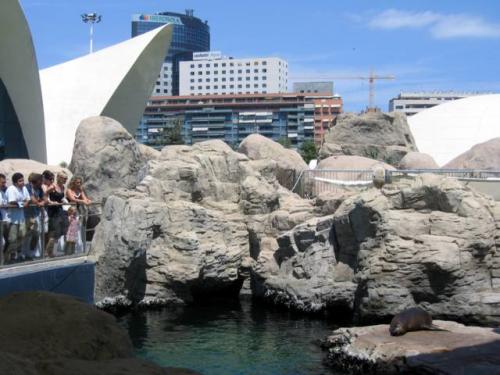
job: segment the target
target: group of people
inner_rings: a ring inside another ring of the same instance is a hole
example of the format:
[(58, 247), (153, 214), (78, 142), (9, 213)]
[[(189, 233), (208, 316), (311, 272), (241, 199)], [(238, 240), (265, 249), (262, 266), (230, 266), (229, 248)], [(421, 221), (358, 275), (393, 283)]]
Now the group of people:
[(82, 178), (74, 176), (66, 187), (68, 176), (63, 172), (58, 172), (56, 180), (53, 172), (47, 170), (42, 173), (30, 173), (27, 184), (22, 173), (16, 173), (12, 174), (12, 185), (7, 188), (7, 180), (5, 175), (0, 173), (0, 240), (1, 244), (0, 259), (1, 264), (30, 260), (43, 256), (54, 257), (59, 252), (70, 255), (83, 250), (82, 220), (85, 213), (85, 207), (92, 203), (84, 191)]

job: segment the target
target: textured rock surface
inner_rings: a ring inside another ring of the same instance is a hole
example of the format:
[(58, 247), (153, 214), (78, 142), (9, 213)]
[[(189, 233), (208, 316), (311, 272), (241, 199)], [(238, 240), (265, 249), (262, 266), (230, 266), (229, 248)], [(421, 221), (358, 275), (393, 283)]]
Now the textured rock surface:
[(475, 145), (468, 151), (460, 155), (445, 165), (443, 168), (460, 169), (476, 169), (493, 170), (500, 171), (500, 136), (499, 138), (495, 138), (483, 143)]
[[(235, 152), (223, 141), (208, 141), (191, 146), (166, 146), (160, 155), (140, 163), (138, 157), (135, 170), (140, 170), (140, 179), (135, 188), (117, 189), (107, 197), (102, 216), (92, 244), (93, 256), (97, 260), (96, 299), (101, 306), (112, 305), (184, 303), (215, 294), (237, 295), (245, 279), (248, 279), (253, 254), (259, 254), (261, 240), (268, 236), (275, 236), (312, 217), (315, 209), (312, 203), (304, 200), (279, 185), (275, 177), (262, 161), (250, 161), (246, 155)], [(83, 154), (75, 151), (74, 159), (83, 166), (87, 163), (97, 168), (96, 175), (104, 176), (103, 170), (119, 170), (122, 161), (109, 160), (105, 165), (101, 154), (87, 155), (85, 162), (79, 158)], [(116, 136), (109, 135), (107, 140), (113, 143)], [(117, 133), (121, 134), (123, 128), (117, 128)], [(106, 178), (110, 184), (114, 179)]]
[(337, 117), (335, 125), (325, 134), (325, 142), (322, 147), (319, 156), (321, 160), (333, 155), (356, 155), (370, 158), (386, 162), (392, 165), (396, 165), (408, 152), (417, 151), (416, 145), (408, 125), (405, 114), (397, 113), (368, 112), (360, 115), (349, 113), (342, 114)]
[(438, 169), (439, 167), (433, 158), (429, 155), (424, 153), (414, 152), (408, 152), (402, 159), (399, 163), (399, 169)]
[(102, 198), (106, 198), (113, 191), (120, 188), (134, 188), (140, 180), (140, 169), (146, 160), (150, 158), (154, 151), (143, 154), (145, 148), (138, 145), (133, 137), (116, 121), (110, 118), (97, 116), (83, 120), (77, 130), (71, 163), (69, 168), (74, 174), (83, 178), (87, 195), (95, 202), (100, 202)]
[(389, 334), (388, 325), (382, 325), (352, 328), (343, 328), (335, 330), (332, 335), (327, 338), (324, 346), (328, 351), (328, 363), (336, 369), (356, 374), (398, 374), (402, 373), (435, 374), (500, 374), (500, 348), (499, 331), (490, 328), (468, 327), (454, 322), (444, 321), (434, 321), (435, 325), (447, 331), (420, 331), (407, 333), (403, 336), (394, 337)]
[(42, 292), (31, 292), (27, 293), (16, 293), (0, 299), (0, 314), (2, 321), (0, 328), (0, 374), (31, 374), (36, 375), (71, 374), (80, 375), (101, 373), (110, 374), (183, 374), (180, 368), (178, 372), (166, 369), (145, 361), (133, 358), (133, 348), (127, 333), (116, 322), (114, 317), (93, 307), (66, 296)]
[(298, 176), (300, 172), (308, 168), (307, 165), (298, 152), (294, 150), (288, 149), (266, 137), (259, 134), (252, 134), (245, 138), (241, 143), (238, 149), (238, 152), (245, 154), (252, 160), (274, 161), (276, 164), (276, 172), (284, 176)]
[(379, 190), (373, 189), (353, 195), (344, 201), (333, 215), (313, 220), (297, 227), (270, 245), (262, 259), (258, 258), (254, 268), (256, 288), (260, 296), (305, 311), (326, 309), (336, 312), (331, 306), (351, 307), (358, 321), (370, 321), (389, 317), (407, 307), (420, 305), (436, 316), (481, 323), (498, 324), (500, 320), (500, 291), (499, 204), (467, 188), (455, 180), (431, 175), (422, 175), (413, 180), (404, 180)]

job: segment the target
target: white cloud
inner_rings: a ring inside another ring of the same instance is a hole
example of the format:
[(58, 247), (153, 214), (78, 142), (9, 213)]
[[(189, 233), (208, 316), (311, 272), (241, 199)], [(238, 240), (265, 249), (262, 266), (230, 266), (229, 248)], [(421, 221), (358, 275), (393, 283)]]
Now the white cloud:
[(442, 39), (466, 37), (487, 38), (495, 38), (500, 37), (500, 24), (493, 23), (489, 22), (481, 17), (464, 14), (443, 14), (430, 11), (416, 12), (406, 11), (394, 9), (389, 9), (370, 17), (366, 20), (369, 27), (376, 29), (392, 30), (406, 28), (410, 28), (427, 29), (434, 38)]

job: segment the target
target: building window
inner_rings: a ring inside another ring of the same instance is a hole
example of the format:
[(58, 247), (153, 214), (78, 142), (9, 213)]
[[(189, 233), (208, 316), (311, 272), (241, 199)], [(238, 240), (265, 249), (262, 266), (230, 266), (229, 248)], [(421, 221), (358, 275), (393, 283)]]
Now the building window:
[(267, 88), (267, 84), (265, 83), (263, 83), (262, 86), (263, 88)]
[(218, 82), (218, 78), (214, 78), (214, 82)]
[(226, 63), (222, 63), (222, 67), (226, 67)]
[(164, 74), (164, 78), (168, 78), (168, 74)]
[(242, 86), (240, 83), (238, 86), (239, 89), (243, 87)]
[(222, 89), (226, 89), (226, 85), (222, 85)]
[(246, 88), (250, 88), (250, 84), (246, 84)]
[(202, 68), (202, 64), (198, 64), (198, 68)]
[(202, 82), (203, 81), (201, 77), (200, 79), (199, 77), (198, 82)]
[(254, 76), (254, 80), (258, 80), (260, 78), (258, 76)]
[(195, 88), (196, 87), (192, 86), (191, 85), (190, 90), (194, 90)]
[(250, 73), (250, 69), (246, 69), (246, 73), (249, 74)]
[(218, 67), (218, 63), (214, 63), (214, 67)]
[(225, 75), (226, 74), (226, 70), (224, 70), (220, 73), (223, 74)]
[(230, 81), (233, 82), (234, 81), (234, 77), (230, 77)]
[(210, 78), (206, 78), (206, 82), (210, 82)]
[(168, 93), (168, 91), (169, 90), (165, 89), (164, 88), (163, 93)]
[(238, 81), (242, 81), (242, 77), (238, 77)]
[(198, 71), (198, 75), (202, 75), (202, 71)]
[(267, 65), (267, 61), (263, 61), (262, 64), (263, 65)]
[(193, 83), (196, 81), (194, 79), (190, 79), (190, 82)]
[(262, 76), (262, 80), (267, 80), (267, 76)]
[(258, 69), (254, 69), (254, 73), (258, 73), (260, 71)]
[(265, 67), (263, 70), (262, 68), (262, 73), (267, 73), (267, 69)]
[(195, 72), (190, 72), (190, 75), (194, 76), (195, 74)]
[(246, 77), (246, 80), (249, 81), (251, 77)]
[(206, 75), (210, 75), (210, 71), (206, 71)]
[(238, 70), (238, 74), (242, 74), (242, 70), (240, 70), (242, 69)]
[(217, 75), (218, 73), (218, 71), (214, 71), (214, 74)]
[(217, 90), (218, 88), (217, 84), (216, 86), (215, 84), (214, 89)]
[(254, 84), (254, 88), (258, 88), (258, 84)]
[(250, 66), (251, 65), (250, 62), (246, 62), (246, 66)]
[(202, 86), (198, 86), (198, 90), (202, 90)]
[(206, 67), (209, 68), (210, 66), (209, 62), (208, 64), (207, 62)]
[(234, 65), (233, 61), (232, 63), (231, 61), (230, 66), (233, 67)]
[(256, 61), (255, 60), (254, 65), (258, 65), (259, 63), (260, 62)]
[(196, 65), (192, 64), (191, 63), (190, 68), (195, 68), (195, 66)]
[(233, 89), (234, 89), (234, 85), (230, 85), (230, 88)]
[(222, 81), (225, 82), (226, 82), (226, 77), (222, 77)]
[(234, 70), (230, 70), (230, 74), (234, 74)]
[(207, 90), (210, 90), (210, 86), (208, 84), (206, 87)]

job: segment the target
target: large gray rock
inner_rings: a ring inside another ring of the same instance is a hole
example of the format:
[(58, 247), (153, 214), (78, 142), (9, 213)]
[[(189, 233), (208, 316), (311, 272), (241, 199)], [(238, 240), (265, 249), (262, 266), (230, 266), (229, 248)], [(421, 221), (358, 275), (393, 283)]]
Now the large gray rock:
[(454, 180), (431, 175), (423, 175), (411, 180), (403, 180), (379, 190), (373, 189), (353, 195), (345, 200), (333, 215), (298, 226), (269, 246), (262, 258), (258, 257), (254, 269), (255, 290), (264, 298), (301, 310), (329, 310), (335, 312), (337, 307), (350, 308), (358, 321), (370, 321), (388, 317), (407, 307), (420, 305), (435, 315), (484, 324), (498, 324), (500, 315), (500, 205)]
[(408, 170), (413, 169), (438, 169), (439, 167), (433, 158), (429, 155), (424, 153), (414, 152), (408, 152), (399, 163), (399, 169), (404, 169)]
[[(241, 143), (238, 149), (238, 152), (245, 154), (252, 160), (259, 160), (272, 161), (276, 162), (277, 174), (284, 176), (278, 180), (282, 181), (286, 181), (286, 176), (298, 177), (301, 171), (308, 169), (307, 165), (297, 151), (285, 148), (280, 144), (270, 139), (259, 134), (252, 134), (245, 138)], [(292, 183), (293, 185), (293, 178), (291, 178)]]
[(399, 374), (403, 373), (451, 375), (460, 374), (500, 374), (500, 343), (497, 330), (489, 328), (472, 327), (449, 321), (433, 321), (435, 325), (445, 331), (421, 331), (411, 332), (399, 337), (389, 336), (389, 325), (383, 325), (337, 329), (324, 341), (324, 348), (328, 350), (327, 363), (340, 371), (355, 374)]
[(335, 125), (329, 129), (325, 136), (325, 141), (320, 151), (319, 156), (321, 160), (333, 155), (354, 155), (366, 157), (382, 161), (395, 166), (408, 152), (417, 151), (416, 145), (404, 114), (395, 112), (391, 113), (373, 112), (368, 112), (360, 115), (349, 113), (342, 114), (337, 117)]
[(120, 304), (157, 304), (184, 303), (215, 294), (236, 295), (249, 275), (251, 255), (260, 252), (262, 238), (269, 236), (275, 236), (312, 217), (314, 208), (311, 202), (302, 199), (279, 185), (274, 177), (261, 173), (261, 166), (257, 166), (244, 155), (234, 151), (222, 141), (208, 141), (189, 146), (166, 146), (158, 157), (148, 160), (141, 168), (142, 178), (135, 188), (116, 190), (107, 198), (102, 217), (92, 243), (93, 255), (97, 261), (96, 299), (101, 306)]
[(134, 358), (133, 348), (127, 333), (117, 323), (113, 316), (67, 296), (43, 292), (30, 292), (26, 293), (16, 293), (0, 299), (0, 314), (2, 322), (0, 326), (0, 373), (5, 374), (47, 375), (62, 374), (88, 375), (97, 373), (116, 374), (156, 374), (160, 375), (177, 374), (194, 374), (194, 372), (171, 369), (164, 369), (152, 363)]
[(458, 156), (443, 167), (447, 169), (472, 169), (493, 170), (500, 171), (500, 136), (499, 138), (495, 138), (483, 143), (475, 145), (468, 151)]
[(107, 117), (96, 116), (83, 120), (77, 129), (72, 159), (69, 169), (77, 176), (82, 176), (87, 195), (95, 202), (99, 202), (108, 196), (115, 190), (121, 188), (134, 188), (140, 180), (140, 170), (146, 161), (151, 158), (151, 154), (144, 155), (142, 146), (138, 145), (135, 140), (119, 122)]
[(381, 167), (388, 170), (396, 170), (393, 166), (378, 160), (372, 159), (365, 157), (353, 155), (335, 155), (322, 160), (318, 163), (317, 169), (342, 169), (353, 170), (357, 169), (362, 170), (370, 170), (376, 167)]

